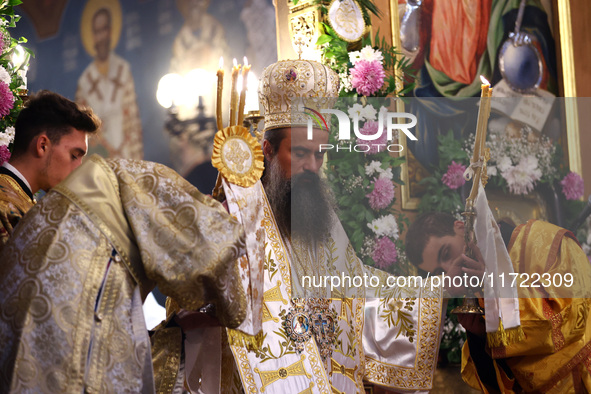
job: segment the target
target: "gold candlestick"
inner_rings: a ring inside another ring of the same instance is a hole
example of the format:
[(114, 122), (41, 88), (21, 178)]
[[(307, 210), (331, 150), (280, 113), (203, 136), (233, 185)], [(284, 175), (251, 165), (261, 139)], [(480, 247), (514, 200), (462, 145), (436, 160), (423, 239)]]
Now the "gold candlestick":
[(236, 125), (237, 119), (237, 112), (238, 108), (237, 107), (238, 101), (237, 82), (238, 76), (240, 69), (240, 65), (237, 65), (236, 59), (233, 59), (232, 78), (231, 92), (230, 113), (230, 126)]
[(247, 78), (251, 65), (248, 64), (246, 56), (244, 59), (244, 65), (242, 71), (242, 87), (240, 95), (238, 111), (238, 118), (237, 125), (242, 125), (244, 117), (244, 111), (246, 96), (247, 82)]
[[(474, 209), (474, 202), (477, 196), (480, 183), (486, 184), (486, 162), (488, 158), (485, 145), (488, 120), (490, 113), (490, 103), (492, 92), (489, 82), (485, 78), (481, 76), (482, 83), (481, 88), (481, 96), (474, 147), (471, 163), (472, 168), (474, 172), (472, 180), (473, 182), (469, 197), (466, 199), (465, 210), (462, 214), (465, 218), (465, 243), (467, 246), (471, 244), (476, 244), (474, 229), (474, 222), (476, 217), (476, 213)], [(483, 314), (484, 310), (479, 306), (476, 298), (464, 298), (463, 304), (453, 309), (451, 313), (466, 313)], [(476, 257), (471, 249), (467, 248), (466, 255), (471, 258)]]
[(224, 76), (223, 63), (223, 57), (220, 57), (219, 66), (217, 73), (217, 93), (216, 112), (216, 116), (217, 126), (218, 130), (223, 130), (222, 103), (223, 81)]

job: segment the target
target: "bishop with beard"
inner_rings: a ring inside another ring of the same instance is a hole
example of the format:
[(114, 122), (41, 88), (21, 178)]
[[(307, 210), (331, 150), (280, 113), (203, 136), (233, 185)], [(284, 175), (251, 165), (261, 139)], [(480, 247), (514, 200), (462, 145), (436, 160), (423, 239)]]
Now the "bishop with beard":
[[(334, 203), (321, 171), (326, 154), (318, 148), (328, 142), (329, 132), (326, 128), (314, 128), (309, 139), (307, 116), (292, 109), (298, 99), (303, 99), (318, 110), (331, 106), (338, 95), (338, 76), (329, 68), (317, 62), (304, 60), (287, 60), (272, 64), (263, 71), (259, 87), (259, 100), (265, 115), (264, 137), (262, 144), (265, 168), (261, 179), (250, 177), (245, 169), (254, 168), (244, 151), (245, 142), (232, 142), (218, 149), (221, 158), (217, 160), (215, 146), (213, 162), (224, 176), (223, 189), (229, 211), (245, 228), (247, 254), (239, 264), (243, 286), (248, 299), (245, 321), (235, 330), (227, 329), (226, 334), (235, 363), (224, 363), (225, 355), (221, 356), (224, 379), (220, 383), (220, 392), (281, 393), (351, 393), (364, 391), (364, 381), (401, 391), (417, 392), (430, 390), (437, 356), (443, 304), (440, 289), (413, 287), (401, 288), (387, 287), (370, 289), (350, 282), (331, 287), (331, 281), (343, 278), (363, 278), (373, 275), (385, 281), (387, 274), (366, 266), (358, 259), (335, 213)], [(198, 368), (205, 368), (200, 353), (186, 352), (187, 376), (198, 375), (189, 365), (195, 360)], [(234, 167), (244, 172), (225, 173), (223, 166), (232, 166), (236, 157), (240, 163)], [(234, 379), (226, 368), (234, 365)]]

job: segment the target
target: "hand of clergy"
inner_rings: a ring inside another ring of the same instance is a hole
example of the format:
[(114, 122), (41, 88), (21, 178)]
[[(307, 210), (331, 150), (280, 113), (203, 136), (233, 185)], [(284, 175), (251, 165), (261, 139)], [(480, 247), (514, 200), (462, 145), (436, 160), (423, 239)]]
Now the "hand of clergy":
[[(478, 247), (473, 243), (469, 243), (465, 250), (463, 255), (465, 258), (464, 263), (466, 264), (462, 267), (462, 271), (470, 276), (476, 276), (480, 278), (484, 275), (485, 270), (485, 266), (484, 259)], [(470, 258), (466, 256), (468, 249), (472, 251), (476, 259), (476, 260)]]
[[(464, 253), (460, 254), (455, 260), (453, 260), (450, 266), (446, 271), (446, 275), (452, 278), (452, 281), (444, 281), (444, 290), (448, 292), (453, 297), (466, 294), (466, 290), (478, 290), (476, 289), (469, 289), (462, 286), (454, 286), (453, 284), (453, 278), (457, 276), (463, 277), (465, 274), (469, 276), (478, 276), (480, 279), (484, 273), (484, 261), (478, 247), (474, 244), (470, 244), (469, 247), (474, 253), (476, 260), (469, 257)], [(467, 281), (463, 280), (455, 283), (461, 282), (464, 285)]]
[(201, 312), (195, 311), (189, 311), (181, 309), (174, 318), (175, 322), (181, 327), (183, 331), (187, 331), (198, 328), (220, 326), (219, 321), (215, 317), (208, 313)]

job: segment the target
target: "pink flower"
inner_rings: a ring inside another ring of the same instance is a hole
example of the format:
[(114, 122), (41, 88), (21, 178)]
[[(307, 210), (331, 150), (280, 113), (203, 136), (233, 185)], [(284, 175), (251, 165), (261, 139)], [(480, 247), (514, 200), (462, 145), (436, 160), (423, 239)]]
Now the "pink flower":
[(388, 207), (392, 201), (394, 197), (394, 185), (389, 179), (385, 178), (379, 178), (375, 179), (373, 183), (374, 187), (372, 192), (365, 196), (368, 197), (371, 208), (375, 210), (383, 209)]
[(1, 147), (0, 145), (0, 165), (4, 164), (6, 162), (10, 159), (11, 155), (11, 152), (9, 151), (7, 146), (2, 145)]
[(452, 190), (458, 189), (460, 187), (465, 184), (465, 180), (463, 175), (467, 167), (463, 165), (454, 161), (448, 166), (448, 169), (442, 178), (442, 182)]
[[(381, 134), (377, 139), (371, 140), (366, 140), (361, 138), (357, 138), (357, 144), (364, 144), (369, 146), (369, 150), (364, 153), (369, 154), (375, 154), (379, 152), (383, 152), (386, 150), (387, 138), (387, 133), (383, 133), (383, 129)], [(362, 135), (373, 135), (377, 134), (379, 125), (378, 121), (367, 121), (364, 125), (359, 131)]]
[(376, 240), (376, 244), (374, 250), (372, 254), (372, 259), (374, 260), (376, 267), (383, 269), (387, 268), (397, 261), (397, 252), (396, 247), (394, 243), (390, 238), (386, 237), (382, 237)]
[(15, 99), (12, 92), (7, 84), (3, 82), (0, 82), (0, 117), (3, 117), (9, 114), (11, 109), (13, 108)]
[(352, 85), (359, 93), (365, 96), (369, 96), (377, 92), (384, 84), (385, 74), (382, 64), (377, 61), (360, 60), (356, 62), (355, 67), (351, 69)]
[(560, 183), (562, 187), (562, 191), (567, 200), (576, 200), (582, 197), (584, 193), (584, 183), (582, 177), (576, 173), (570, 171), (563, 179)]

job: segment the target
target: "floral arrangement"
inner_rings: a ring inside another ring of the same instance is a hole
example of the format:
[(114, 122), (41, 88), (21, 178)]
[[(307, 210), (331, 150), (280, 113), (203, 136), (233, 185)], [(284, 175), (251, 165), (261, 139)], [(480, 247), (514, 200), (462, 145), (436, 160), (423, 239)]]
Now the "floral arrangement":
[[(21, 4), (22, 0), (5, 0), (0, 2), (0, 165), (9, 160), (11, 145), (14, 139), (14, 124), (23, 103), (20, 86), (23, 86), (23, 78), (19, 71), (27, 66), (27, 62), (16, 66), (13, 62), (13, 57), (15, 50), (19, 44), (27, 42), (25, 38), (13, 39), (8, 31), (9, 28), (14, 27), (20, 18), (14, 11), (14, 6)], [(32, 54), (29, 50), (20, 46), (25, 53)]]
[[(406, 217), (400, 212), (394, 209), (396, 187), (400, 183), (400, 167), (404, 158), (391, 156), (387, 150), (386, 131), (379, 130), (378, 113), (375, 107), (380, 107), (380, 112), (385, 111), (384, 100), (371, 99), (360, 105), (355, 98), (341, 101), (340, 105), (345, 105), (351, 118), (358, 117), (360, 125), (359, 130), (360, 135), (374, 135), (382, 131), (382, 137), (372, 140), (359, 137), (350, 141), (338, 141), (334, 135), (330, 135), (330, 143), (343, 149), (328, 152), (328, 165), (327, 178), (336, 197), (339, 208), (339, 218), (357, 254), (365, 263), (396, 274), (408, 274), (403, 243), (399, 236), (408, 224)], [(362, 152), (349, 149), (351, 145), (364, 147)]]
[[(539, 136), (532, 130), (527, 127), (514, 129), (512, 133), (503, 133), (497, 127), (498, 123), (491, 121), (489, 128), (490, 132), (486, 144), (490, 151), (490, 159), (487, 164), (488, 186), (502, 189), (516, 195), (525, 195), (531, 193), (537, 185), (546, 183), (558, 187), (566, 200), (579, 200), (583, 195), (583, 180), (578, 174), (571, 172), (566, 174), (561, 165), (561, 150), (558, 145), (554, 144), (545, 136)], [(423, 212), (435, 210), (460, 213), (463, 209), (463, 203), (460, 192), (465, 183), (464, 175), (474, 144), (474, 136), (472, 135), (463, 141), (455, 139), (451, 130), (447, 135), (438, 137), (438, 150), (440, 157), (439, 164), (430, 176), (422, 180), (421, 184), (425, 186), (426, 192), (419, 205), (419, 211)]]
[[(339, 106), (353, 121), (358, 120), (359, 134), (348, 141), (338, 141), (335, 135), (331, 135), (329, 143), (344, 148), (348, 145), (365, 146), (364, 152), (345, 150), (327, 152), (327, 177), (334, 193), (339, 207), (339, 218), (359, 258), (366, 264), (397, 274), (411, 274), (414, 268), (406, 260), (403, 241), (399, 237), (409, 223), (406, 216), (394, 208), (396, 187), (401, 184), (400, 166), (405, 159), (391, 155), (386, 146), (397, 143), (397, 135), (393, 135), (393, 141), (387, 141), (387, 133), (380, 129), (379, 119), (392, 106), (393, 100), (412, 91), (414, 75), (407, 60), (378, 33), (373, 37), (366, 35), (355, 48), (338, 36), (330, 25), (323, 23), (317, 44), (322, 52), (322, 61), (338, 74), (341, 84)], [(377, 9), (371, 0), (359, 1), (367, 25), (372, 24), (368, 14), (378, 15)], [(319, 0), (320, 11), (326, 13), (323, 2)], [(362, 136), (374, 136), (380, 134), (377, 139)]]
[(385, 38), (380, 39), (378, 31), (375, 36), (372, 43), (372, 38), (368, 36), (362, 39), (362, 48), (358, 51), (348, 51), (348, 43), (340, 38), (328, 24), (322, 23), (322, 28), (324, 32), (319, 38), (317, 44), (321, 46), (323, 62), (332, 68), (339, 76), (341, 88), (340, 97), (378, 97), (397, 96), (402, 97), (411, 92), (414, 87), (412, 81), (416, 78), (408, 60), (392, 46), (386, 42)]
[[(487, 165), (489, 180), (494, 185), (504, 189), (508, 187), (510, 194), (523, 195), (530, 193), (538, 183), (554, 183), (559, 177), (556, 146), (545, 136), (539, 136), (527, 126), (521, 128), (511, 123), (506, 127), (502, 121), (491, 120), (489, 127), (490, 132), (487, 141), (487, 146), (490, 150), (491, 158)], [(467, 158), (473, 150), (474, 142), (473, 135), (464, 143)]]

